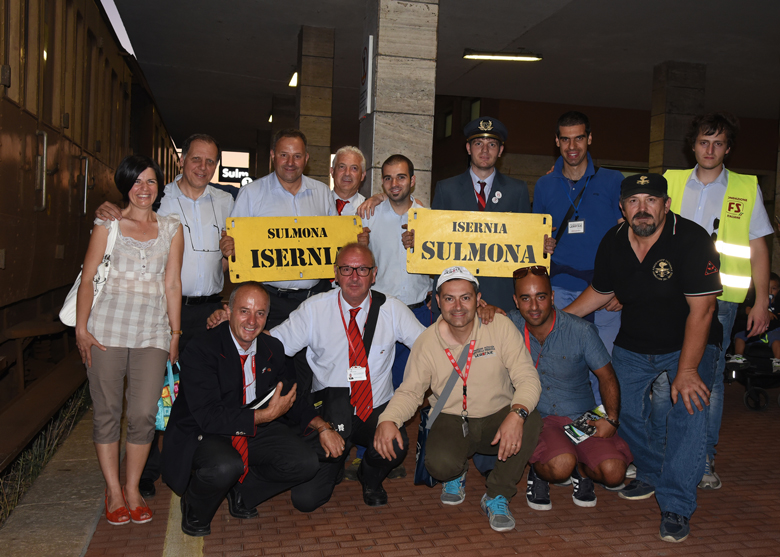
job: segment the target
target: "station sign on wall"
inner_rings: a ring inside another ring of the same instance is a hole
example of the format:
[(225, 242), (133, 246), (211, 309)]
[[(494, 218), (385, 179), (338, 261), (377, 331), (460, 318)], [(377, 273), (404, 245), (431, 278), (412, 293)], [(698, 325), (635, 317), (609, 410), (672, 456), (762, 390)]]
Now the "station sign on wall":
[(218, 182), (235, 183), (239, 183), (245, 186), (244, 180), (247, 178), (251, 178), (250, 175), (249, 168), (221, 166), (219, 176)]
[(354, 216), (332, 216), (328, 217), (255, 217), (227, 218), (226, 223), (227, 234), (235, 239), (235, 261), (229, 261), (230, 280), (235, 283), (253, 280), (258, 282), (333, 278), (335, 260), (339, 249), (349, 243), (355, 242), (362, 229), (361, 218)]

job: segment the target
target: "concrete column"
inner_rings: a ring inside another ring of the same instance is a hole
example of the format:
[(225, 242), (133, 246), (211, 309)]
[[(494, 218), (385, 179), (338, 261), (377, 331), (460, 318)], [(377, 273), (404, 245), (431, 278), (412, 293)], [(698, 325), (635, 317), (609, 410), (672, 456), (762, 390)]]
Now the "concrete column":
[(381, 190), (381, 164), (390, 155), (400, 153), (410, 158), (415, 166), (416, 185), (415, 198), (426, 206), (430, 206), (432, 154), (439, 0), (402, 1), (394, 0), (368, 0), (365, 35), (374, 35), (373, 84), (373, 112), (360, 122), (360, 147), (368, 160), (366, 182), (361, 190), (367, 196)]
[(694, 163), (690, 150), (684, 140), (692, 118), (704, 110), (706, 65), (673, 61), (666, 61), (654, 67), (653, 80), (649, 160), (649, 172), (662, 173), (667, 169), (690, 168)]
[(309, 159), (305, 174), (327, 184), (329, 179), (333, 79), (335, 29), (302, 26), (299, 35), (299, 85), (297, 92), (298, 121), (297, 126), (307, 136)]

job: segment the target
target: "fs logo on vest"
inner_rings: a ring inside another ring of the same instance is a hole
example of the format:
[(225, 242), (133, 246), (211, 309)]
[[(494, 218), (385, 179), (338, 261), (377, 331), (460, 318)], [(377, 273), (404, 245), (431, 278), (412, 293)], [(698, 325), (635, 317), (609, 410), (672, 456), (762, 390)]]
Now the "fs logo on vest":
[(728, 217), (733, 218), (739, 218), (743, 215), (744, 209), (744, 205), (743, 200), (735, 200), (734, 198), (730, 198), (727, 203), (727, 211)]

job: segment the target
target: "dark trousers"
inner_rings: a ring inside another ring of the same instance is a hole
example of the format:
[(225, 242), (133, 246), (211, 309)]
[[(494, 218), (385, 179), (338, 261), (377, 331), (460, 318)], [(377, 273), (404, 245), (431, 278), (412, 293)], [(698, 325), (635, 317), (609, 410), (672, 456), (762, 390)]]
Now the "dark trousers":
[[(182, 333), (179, 343), (179, 353), (181, 357), (188, 342), (199, 333), (206, 331), (206, 320), (214, 311), (222, 307), (221, 303), (205, 303), (198, 305), (182, 305), (181, 312), (181, 327)], [(156, 481), (160, 476), (162, 463), (159, 443), (160, 431), (155, 431), (150, 451), (142, 473), (141, 478)], [(162, 369), (161, 373), (166, 374), (166, 370)]]
[[(492, 440), (510, 410), (508, 406), (495, 414), (482, 418), (469, 418), (469, 434), (464, 438), (462, 427), (462, 419), (459, 415), (440, 414), (432, 426), (427, 440), (425, 465), (431, 475), (439, 481), (446, 482), (457, 478), (468, 469), (468, 458), (478, 452), (487, 455), (497, 455), (500, 444), (491, 445)], [(534, 410), (524, 422), (521, 447), (518, 453), (504, 461), (496, 460), (495, 467), (486, 480), (487, 496), (493, 498), (500, 494), (510, 501), (517, 491), (517, 484), (523, 475), (526, 464), (535, 450), (542, 427), (542, 420), (538, 411)]]
[(294, 430), (278, 422), (272, 422), (258, 427), (256, 435), (248, 439), (249, 471), (243, 483), (237, 483), (244, 469), (240, 454), (232, 445), (230, 437), (218, 435), (204, 435), (194, 455), (192, 476), (184, 496), (187, 506), (199, 519), (210, 522), (229, 490), (234, 487), (240, 492), (247, 508), (253, 508), (272, 497), (307, 481), (314, 477), (319, 467), (317, 455), (312, 449), (310, 444), (296, 434)]
[[(329, 500), (340, 474), (344, 467), (344, 462), (352, 446), (357, 445), (367, 447), (358, 471), (364, 484), (372, 488), (378, 488), (391, 470), (402, 463), (407, 453), (409, 442), (404, 426), (400, 428), (404, 447), (400, 447), (394, 442), (396, 458), (391, 460), (384, 459), (374, 448), (373, 441), (379, 415), (383, 412), (387, 405), (386, 404), (374, 409), (366, 422), (362, 422), (357, 416), (353, 416), (351, 436), (346, 440), (345, 450), (339, 458), (326, 458), (316, 435), (312, 435), (308, 443), (316, 451), (320, 461), (319, 470), (313, 479), (293, 489), (293, 505), (302, 511), (315, 509)], [(306, 501), (303, 500), (299, 492), (306, 494)]]

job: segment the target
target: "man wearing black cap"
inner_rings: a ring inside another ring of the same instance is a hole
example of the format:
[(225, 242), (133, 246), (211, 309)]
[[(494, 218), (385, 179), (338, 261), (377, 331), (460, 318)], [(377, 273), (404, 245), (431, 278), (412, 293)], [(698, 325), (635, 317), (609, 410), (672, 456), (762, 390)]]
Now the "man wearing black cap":
[[(501, 155), (508, 135), (506, 127), (497, 119), (485, 116), (472, 121), (465, 126), (463, 131), (466, 138), (466, 149), (471, 159), (470, 166), (463, 174), (437, 182), (431, 208), (438, 210), (506, 212), (525, 213), (531, 212), (528, 189), (524, 181), (514, 179), (504, 175), (495, 168), (496, 162)], [(508, 312), (514, 309), (512, 282), (510, 278), (498, 277), (480, 277), (482, 294), (485, 301)]]
[[(592, 284), (565, 310), (582, 317), (617, 296), (623, 304), (622, 322), (613, 351), (613, 363), (621, 388), (621, 433), (631, 449), (638, 474), (619, 495), (626, 499), (645, 499), (655, 494), (662, 512), (660, 536), (665, 541), (682, 542), (691, 531), (688, 522), (696, 507), (696, 489), (704, 469), (708, 405), (722, 334), (716, 313), (716, 298), (722, 291), (719, 272), (720, 260), (711, 239), (700, 226), (671, 212), (666, 179), (657, 174), (628, 176), (621, 184), (621, 208), (626, 220), (607, 232), (597, 251)], [(665, 370), (671, 382), (672, 406), (666, 417), (666, 443), (652, 438), (650, 394), (653, 382)]]

